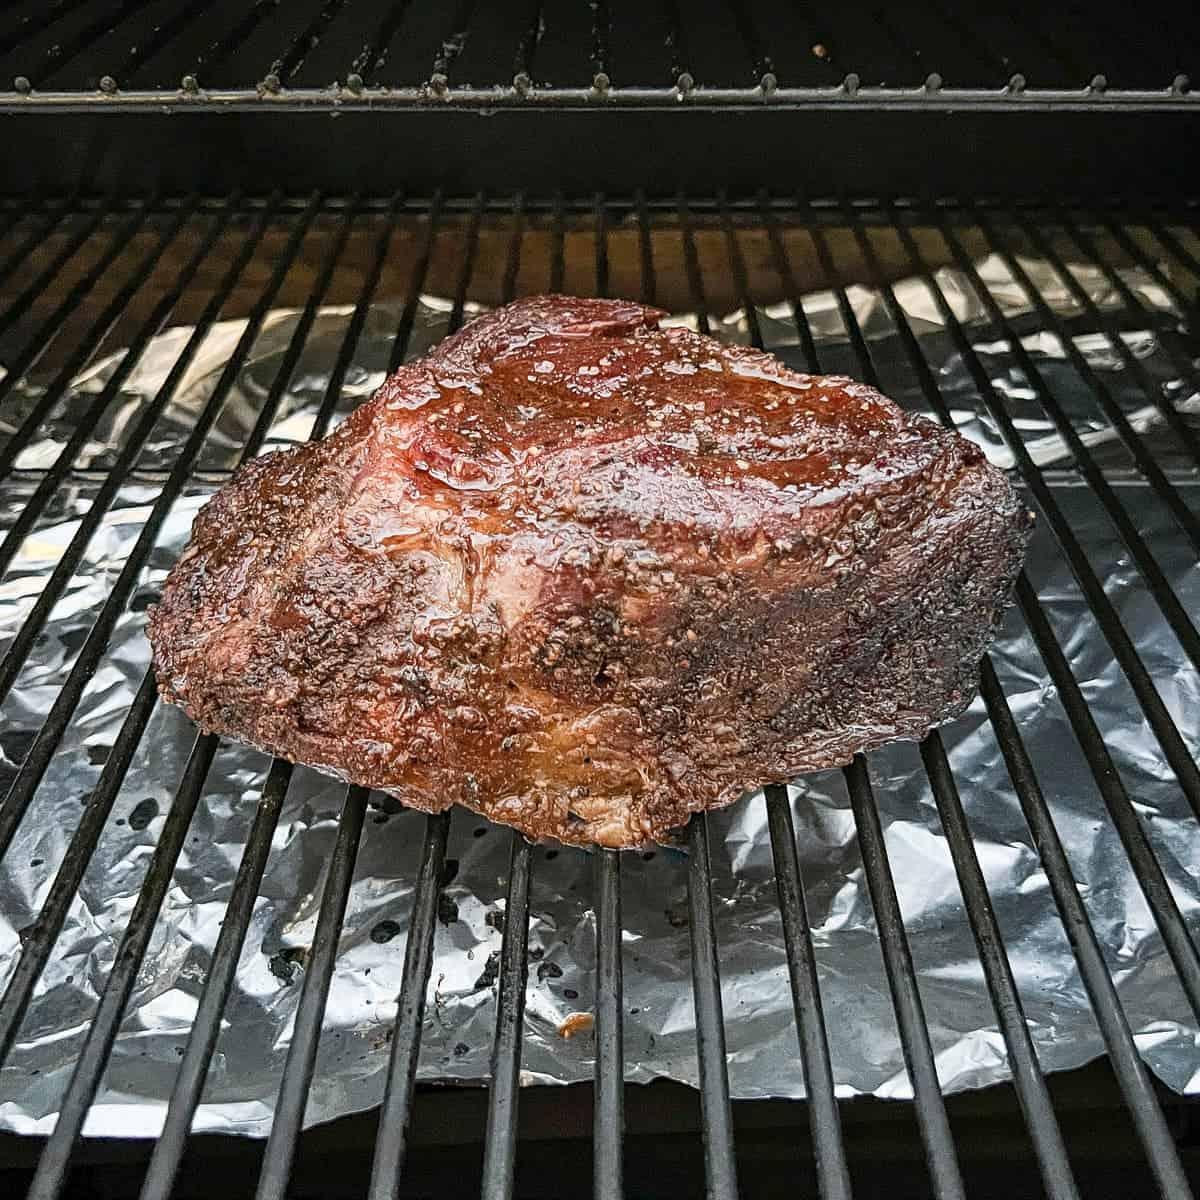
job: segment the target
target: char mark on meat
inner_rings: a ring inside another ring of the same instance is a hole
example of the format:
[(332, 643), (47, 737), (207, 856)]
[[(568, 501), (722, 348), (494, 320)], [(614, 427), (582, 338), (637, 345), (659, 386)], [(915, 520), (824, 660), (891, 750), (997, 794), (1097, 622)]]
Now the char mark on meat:
[(971, 443), (846, 378), (797, 374), (766, 354), (660, 326), (661, 312), (630, 302), (540, 296), (486, 314), (392, 377), (324, 441), (267, 455), (243, 466), (198, 514), (190, 545), (172, 571), (148, 626), (160, 690), (204, 727), (435, 812), (457, 802), (535, 837), (624, 848), (670, 838), (692, 812), (728, 804), (750, 787), (845, 763), (857, 752), (925, 732), (964, 709), (1022, 560), (1030, 519), (1008, 482)]

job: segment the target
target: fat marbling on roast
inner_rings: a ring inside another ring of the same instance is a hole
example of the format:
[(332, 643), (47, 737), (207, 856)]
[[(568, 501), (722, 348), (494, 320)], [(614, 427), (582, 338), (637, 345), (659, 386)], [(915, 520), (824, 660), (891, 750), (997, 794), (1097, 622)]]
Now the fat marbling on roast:
[(1022, 559), (1030, 518), (1007, 481), (973, 444), (846, 378), (796, 374), (769, 355), (659, 324), (662, 312), (631, 302), (539, 296), (490, 312), (395, 374), (324, 441), (265, 455), (245, 465), (204, 507), (148, 625), (160, 691), (205, 728), (433, 811), (457, 802), (533, 837), (625, 848), (667, 838), (695, 811), (728, 804), (750, 787), (847, 762), (858, 751), (923, 733), (964, 708)]

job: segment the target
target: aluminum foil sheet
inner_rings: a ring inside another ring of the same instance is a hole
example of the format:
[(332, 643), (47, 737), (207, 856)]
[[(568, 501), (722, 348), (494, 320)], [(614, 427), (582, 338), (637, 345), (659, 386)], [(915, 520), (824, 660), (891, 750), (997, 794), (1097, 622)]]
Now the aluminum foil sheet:
[[(1200, 1090), (1200, 1033), (1037, 651), (1014, 610), (994, 650), (994, 661), (1031, 753), (1141, 1052), (1159, 1077), (1177, 1091)], [(86, 1131), (93, 1136), (158, 1133), (268, 763), (259, 752), (226, 743), (217, 753)], [(34, 1134), (50, 1130), (195, 734), (181, 712), (157, 707), (0, 1081), (0, 1127)], [(201, 473), (177, 504), (0, 871), (0, 982), (7, 979), (148, 663), (143, 614), (186, 540), (194, 514), (236, 459), (277, 369), (298, 316), (272, 313), (197, 465)], [(291, 782), (196, 1123), (198, 1128), (263, 1136), (268, 1130), (344, 789), (301, 768)], [(903, 743), (871, 756), (871, 771), (943, 1087), (950, 1092), (1007, 1078), (1006, 1054), (917, 747)], [(984, 709), (979, 702), (943, 732), (1043, 1068), (1071, 1068), (1103, 1052), (1088, 1001)], [(790, 791), (839, 1094), (911, 1095), (843, 780), (832, 771), (799, 779)], [(424, 818), (381, 800), (367, 817), (306, 1117), (313, 1123), (376, 1104), (382, 1096)], [(757, 793), (712, 818), (713, 877), (731, 1087), (735, 1097), (800, 1096), (804, 1092), (763, 798)], [(488, 1072), (510, 834), (460, 809), (453, 819), (419, 1070), (423, 1080), (482, 1081)], [(47, 712), (158, 492), (158, 473), (172, 461), (243, 327), (234, 321), (213, 329), (51, 617), (0, 716), (0, 784), (6, 786)], [(1200, 935), (1200, 830), (1043, 521), (1028, 568), (1191, 928)], [(666, 848), (625, 858), (623, 885), (627, 1078), (697, 1081), (684, 853)], [(537, 849), (532, 892), (523, 1080), (541, 1084), (591, 1078), (595, 1043), (589, 1033), (560, 1034), (567, 1017), (593, 1009), (594, 918), (588, 853), (550, 846)], [(1089, 491), (1065, 485), (1056, 492), (1184, 737), (1200, 753), (1200, 684)], [(0, 587), (0, 638), (18, 630), (97, 490), (85, 470), (59, 491)], [(1064, 449), (965, 280), (947, 271), (941, 281), (1039, 461), (1052, 462)], [(896, 288), (963, 429), (1003, 465), (1009, 461), (923, 286), (914, 280)], [(1112, 436), (1051, 331), (1038, 326), (999, 261), (979, 265), (1050, 385), (1091, 441)], [(349, 322), (347, 309), (323, 310), (286, 392), (266, 448), (307, 436)], [(84, 465), (100, 472), (169, 369), (190, 331), (173, 328), (152, 343), (87, 446)], [(1158, 416), (1102, 334), (1087, 326), (1048, 267), (1026, 263), (1132, 421), (1145, 426)], [(1120, 493), (1187, 610), (1200, 613), (1200, 572), (1151, 494), (1133, 486)], [(1152, 311), (1123, 337), (1171, 402), (1195, 406), (1162, 346), (1178, 320), (1149, 279), (1128, 275)], [(923, 402), (878, 295), (859, 288), (850, 293), (887, 391), (915, 408)], [(382, 381), (400, 309), (386, 302), (372, 310), (341, 392), (339, 413), (356, 405)], [(119, 354), (93, 365), (18, 465), (46, 467), (114, 368)], [(826, 370), (855, 370), (832, 296), (805, 299)], [(756, 313), (769, 345), (801, 367), (789, 309)], [(423, 298), (411, 354), (444, 336), (450, 305)], [(0, 496), (0, 528), (12, 523), (37, 480)], [(720, 335), (745, 340), (744, 312), (719, 322)], [(1102, 307), (1112, 302), (1102, 278), (1079, 274)], [(18, 420), (38, 391), (27, 386), (3, 420)]]

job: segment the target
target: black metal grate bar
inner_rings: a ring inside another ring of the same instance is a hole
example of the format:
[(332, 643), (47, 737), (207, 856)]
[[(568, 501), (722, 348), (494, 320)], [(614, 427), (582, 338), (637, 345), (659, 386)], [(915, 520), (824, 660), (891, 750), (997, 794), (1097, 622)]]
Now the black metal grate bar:
[(29, 1195), (30, 1200), (54, 1200), (62, 1191), (72, 1151), (98, 1088), (127, 1003), (151, 937), (176, 862), (201, 793), (217, 744), (216, 738), (201, 734), (196, 740), (173, 803), (165, 822), (146, 873), (145, 881), (116, 954), (112, 968), (91, 1023), (67, 1092), (60, 1104), (58, 1120), (42, 1154)]
[(433, 247), (442, 213), (442, 194), (440, 190), (435, 192), (429, 207), (429, 213), (421, 248), (413, 268), (413, 273), (405, 305), (393, 344), (389, 364), (389, 373), (394, 372), (402, 363), (410, 341), (423, 285), (428, 273)]
[(678, 218), (682, 235), (684, 257), (689, 289), (694, 304), (699, 332), (706, 334), (711, 332), (704, 286), (700, 268), (691, 216), (686, 198), (681, 195), (678, 201)]
[(853, 810), (864, 869), (876, 919), (890, 989), (900, 1031), (907, 1068), (917, 1106), (917, 1115), (936, 1196), (941, 1200), (958, 1200), (966, 1195), (940, 1086), (927, 1024), (886, 848), (886, 844), (864, 759), (859, 755), (844, 773)]
[[(273, 835), (291, 777), (291, 765), (275, 759), (269, 771), (232, 892), (168, 1111), (142, 1190), (143, 1200), (169, 1194), (186, 1146), (186, 1138), (199, 1100), (220, 1030), (220, 1020), (253, 912), (253, 904), (269, 855)], [(342, 255), (354, 219), (356, 204), (347, 205), (255, 424), (239, 458), (244, 463), (257, 454), (299, 360), (337, 264)]]
[(291, 79), (303, 64), (307, 56), (320, 41), (325, 30), (345, 5), (348, 0), (325, 0), (308, 25), (294, 37), (284, 54), (273, 62), (266, 77), (269, 87), (274, 90)]
[(85, 4), (89, 0), (55, 0), (43, 6), (40, 12), (25, 14), (10, 32), (0, 37), (0, 53), (4, 53), (20, 44), (22, 40), (37, 34), (58, 20), (63, 14), (64, 10), (68, 12)]
[(256, 1193), (257, 1200), (283, 1200), (287, 1193), (288, 1179), (307, 1104), (328, 993), (337, 953), (367, 806), (368, 791), (353, 786), (348, 789), (339, 819), (337, 836), (327, 876), (275, 1110)]
[(451, 815), (449, 811), (427, 817), (420, 869), (414, 889), (414, 903), (405, 950), (405, 959), (386, 1084), (375, 1145), (369, 1200), (393, 1200), (399, 1193), (401, 1173), (405, 1159), (428, 981), (431, 970), (438, 901), (440, 896)]
[(533, 74), (536, 52), (541, 39), (543, 26), (542, 17), (544, 0), (531, 0), (528, 18), (519, 39), (513, 62), (513, 88), (519, 92), (527, 92), (533, 85)]
[(681, 94), (686, 94), (694, 84), (694, 79), (688, 67), (689, 59), (687, 39), (681, 20), (677, 0), (661, 0), (664, 15), (667, 27), (665, 42), (669, 55), (669, 76)]
[(60, 201), (57, 205), (44, 207), (40, 212), (37, 199), (27, 199), (5, 215), (3, 232), (0, 237), (7, 237), (32, 211), (33, 215), (32, 227), (19, 242), (0, 263), (0, 285), (5, 284), (18, 267), (29, 255), (35, 246), (43, 242), (50, 231), (72, 209), (75, 196)]
[(609, 292), (608, 217), (603, 195), (597, 194), (593, 203), (594, 228), (595, 276), (596, 296), (607, 297)]
[(513, 1196), (518, 1120), (519, 1079), (527, 970), (529, 895), (532, 866), (532, 846), (519, 833), (512, 834), (512, 847), (499, 972), (496, 1025), (491, 1058), (491, 1073), (481, 1191), (484, 1200), (509, 1200)]
[(651, 230), (645, 195), (639, 191), (635, 198), (635, 209), (638, 233), (640, 269), (640, 293), (643, 303), (655, 306), (657, 295), (657, 282)]
[[(1062, 1136), (1036, 1057), (1011, 970), (982, 875), (938, 735), (933, 732), (922, 745), (921, 752), (935, 798), (987, 982), (1007, 1048), (1010, 1069), (1048, 1194), (1054, 1200), (1078, 1197)], [(860, 366), (865, 378), (876, 379), (876, 373), (857, 322), (835, 269), (822, 231), (813, 228), (812, 235), (854, 345), (861, 348)], [(947, 424), (953, 425), (939, 396), (937, 410)], [(906, 251), (914, 258), (907, 231), (901, 231)], [(950, 308), (939, 291), (939, 307)]]
[[(1102, 410), (1139, 470), (1200, 554), (1200, 520), (1187, 505), (1156, 462), (1145, 443), (1132, 427), (1109, 391), (1082, 355), (1062, 320), (1049, 307), (1010, 248), (999, 236), (994, 226), (983, 213), (975, 209), (976, 222), (1028, 297), (1039, 315), (1057, 334), (1068, 358), (1099, 403)], [(1082, 289), (1050, 244), (1037, 229), (1018, 218), (1035, 248), (1049, 261), (1076, 299), (1093, 316), (1097, 315), (1091, 300)], [(1041, 383), (1042, 404), (1053, 414), (1056, 425), (1067, 438), (1082, 470), (1085, 464), (1094, 471), (1094, 463), (1089, 452), (1079, 453), (1081, 442), (1049, 390)], [(1152, 403), (1160, 404), (1160, 391), (1142, 379), (1143, 389)], [(979, 296), (992, 300), (972, 267), (972, 283)], [(1009, 324), (1004, 323), (1010, 343), (1018, 343)], [(1123, 339), (1109, 332), (1110, 345), (1114, 341), (1124, 347)]]
[(431, 88), (436, 91), (444, 91), (448, 84), (453, 66), (465, 46), (477, 0), (459, 0), (453, 19), (449, 36), (443, 40), (434, 58), (429, 80)]
[[(187, 481), (192, 465), (218, 414), (275, 295), (281, 285), (318, 205), (315, 196), (301, 219), (297, 222), (264, 292), (255, 307), (235, 351), (193, 429), (136, 542), (49, 713), (0, 808), (0, 857), (7, 851), (10, 841), (56, 748), (87, 683), (97, 667), (115, 623), (126, 605), (167, 515)], [(256, 230), (260, 235), (272, 210), (263, 210)]]
[(134, 698), (97, 783), (37, 917), (23, 941), (17, 961), (0, 1003), (0, 1063), (4, 1062), (11, 1051), (37, 981), (46, 964), (99, 840), (120, 788), (157, 700), (157, 686), (152, 677), (147, 674)]
[[(765, 790), (772, 849), (800, 1047), (822, 1200), (847, 1200), (851, 1190), (821, 1000), (818, 975), (786, 787), (772, 786)], [(721, 218), (728, 258), (746, 319), (752, 344), (761, 350), (764, 341), (750, 294), (744, 259), (735, 234), (724, 194), (720, 196)]]
[[(104, 253), (74, 285), (53, 312), (27, 341), (23, 350), (13, 359), (7, 375), (0, 382), (0, 401), (6, 399), (13, 388), (42, 357), (65, 319), (76, 309), (123, 252), (127, 242), (146, 220), (145, 206), (139, 207), (114, 233)], [(60, 397), (49, 390), (33, 407), (20, 427), (0, 453), (0, 472), (9, 470), (18, 453)], [(82, 346), (73, 357), (77, 369), (101, 341), (108, 327), (95, 322), (92, 326)], [(14, 319), (24, 313), (19, 298), (4, 316)]]
[[(1186, 424), (1181, 415), (1165, 398), (1146, 372), (1144, 365), (1132, 352), (1120, 336), (1120, 329), (1110, 316), (1098, 310), (1093, 301), (1084, 295), (1084, 306), (1107, 332), (1110, 343), (1120, 355), (1127, 368), (1137, 376), (1149, 394), (1154, 396), (1160, 413), (1178, 439), (1183, 443), (1195, 464), (1200, 467), (1200, 436)], [(1102, 275), (1117, 292), (1130, 312), (1151, 317), (1155, 315), (1132, 289), (1118, 271), (1113, 269), (1091, 239), (1064, 209), (1059, 209), (1060, 220), (1085, 257), (1098, 264)], [(1169, 338), (1161, 340), (1164, 350), (1184, 379), (1198, 381), (1196, 363)], [(1167, 289), (1178, 304), (1182, 299), (1168, 282)]]
[(688, 900), (700, 1096), (703, 1123), (707, 1194), (713, 1200), (736, 1200), (738, 1191), (732, 1113), (729, 1088), (717, 949), (712, 904), (712, 887), (707, 816), (702, 813), (693, 817), (688, 830)]
[[(92, 434), (94, 428), (138, 362), (151, 338), (160, 330), (223, 229), (223, 222), (213, 222), (205, 238), (180, 272), (173, 288), (162, 297), (148, 320), (130, 342), (129, 348), (105, 385), (80, 417), (75, 429), (0, 544), (0, 574), (7, 570), (19, 547)], [(150, 251), (139, 263), (92, 327), (99, 332), (94, 340), (90, 337), (72, 353), (47, 389), (42, 404), (48, 413), (68, 393), (73, 377), (95, 351), (95, 343), (105, 335), (170, 246), (191, 214), (193, 205), (179, 209)], [(3, 459), (14, 461), (39, 426), (27, 420), (5, 448)], [(10, 650), (16, 659), (24, 659), (24, 653), (15, 645)], [(0, 693), (7, 688), (0, 683)]]
[(467, 291), (474, 268), (478, 248), (479, 234), (486, 202), (486, 195), (482, 191), (476, 195), (466, 235), (465, 243), (449, 324), (450, 330), (456, 330), (463, 324)]
[(950, 333), (993, 419), (1014, 456), (1022, 476), (1062, 550), (1104, 636), (1130, 684), (1146, 718), (1194, 811), (1200, 814), (1200, 768), (1191, 755), (1088, 559), (1038, 467), (1033, 461), (1003, 402), (997, 395), (971, 343), (904, 224), (897, 221), (896, 228), (915, 269), (928, 286)]
[[(593, 230), (595, 294), (627, 271), (630, 244), (609, 230), (635, 233), (642, 297), (650, 304), (669, 245), (705, 328), (709, 325), (700, 251), (720, 238), (751, 341), (763, 344), (736, 216), (757, 220), (812, 370), (820, 368), (779, 217), (795, 210), (761, 195), (752, 202), (680, 197), (15, 205), (1, 213), (14, 272), (53, 227), (64, 240), (22, 295), (24, 308), (54, 287), (59, 301), (18, 357), (56, 334), (77, 305), (87, 316), (87, 328), (57, 362), (48, 411), (65, 396), (73, 371), (94, 356), (112, 325), (169, 254), (180, 254), (181, 231), (205, 221), (200, 239), (132, 336), (117, 374), (85, 410), (0, 548), (0, 568), (11, 559), (74, 467), (93, 428), (241, 212), (254, 214), (248, 229), (154, 401), (126, 435), (89, 511), (0, 664), (0, 685), (10, 687), (189, 364), (281, 213), (290, 233), (264, 284), (255, 287), (247, 326), (1, 805), (0, 852), (7, 848), (317, 214), (333, 210), (319, 268), (240, 461), (259, 453), (359, 221), (383, 215), (312, 433), (322, 437), (333, 417), (403, 212), (426, 215), (396, 336), (391, 365), (406, 354), (445, 211), (454, 214), (461, 258), (453, 288), (452, 326), (465, 315), (487, 213), (501, 210), (509, 236), (500, 293), (516, 293), (527, 222), (549, 221), (550, 246), (543, 252), (552, 290), (563, 290), (571, 242)], [(980, 690), (1157, 1189), (1170, 1200), (1192, 1194), (1150, 1076), (1141, 1059), (1022, 737), (991, 663), (985, 659)], [(1046, 1189), (1054, 1200), (1079, 1194), (944, 747), (935, 733), (920, 747)], [(197, 738), (35, 1176), (31, 1195), (46, 1200), (64, 1190), (75, 1144), (98, 1089), (217, 746), (216, 738)], [(934, 1195), (957, 1200), (965, 1190), (866, 763), (860, 757), (844, 772)], [(251, 828), (141, 1200), (162, 1200), (175, 1185), (291, 777), (287, 763), (273, 762)], [(819, 1186), (823, 1200), (843, 1200), (851, 1190), (792, 818), (785, 788), (767, 788), (767, 811)], [(1200, 1015), (1200, 956), (1141, 821), (1035, 592), (1024, 578), (1017, 588), (1019, 604), (1192, 1008)], [(282, 1197), (289, 1189), (368, 797), (348, 789), (282, 1081), (258, 1195)], [(439, 899), (444, 882), (449, 812), (427, 818), (369, 1195), (390, 1200), (401, 1192)], [(689, 827), (688, 892), (700, 1094), (708, 1190), (718, 1200), (737, 1196), (737, 1181), (706, 818)], [(158, 700), (152, 674), (145, 675), (0, 999), (0, 1063), (13, 1044)], [(500, 963), (482, 1192), (501, 1199), (515, 1194), (532, 848), (514, 834)], [(623, 1188), (622, 863), (616, 852), (597, 850), (592, 863), (596, 915), (594, 1194), (615, 1199)], [(936, 205), (931, 224), (1030, 381), (1194, 666), (1200, 666), (1198, 632), (1106, 471), (1086, 447), (971, 261), (963, 227)], [(1199, 523), (1154, 456), (1154, 443), (1122, 422), (1125, 417), (1022, 267), (1006, 230), (1016, 228), (1076, 294), (1058, 242), (1020, 210), (1001, 229), (993, 208), (965, 207), (986, 246), (1003, 259), (1042, 321), (1061, 335), (1068, 356), (1150, 488), (1196, 547)], [(993, 413), (1180, 781), (1195, 806), (1200, 774), (1054, 496), (1004, 413)], [(888, 312), (928, 406), (946, 423), (951, 419), (928, 362), (884, 274), (875, 231), (861, 206), (808, 207), (801, 210), (861, 375), (877, 383), (876, 366), (825, 229), (837, 221), (852, 233), (852, 246)], [(884, 208), (909, 268), (929, 291), (947, 330), (989, 403), (986, 372), (911, 231), (926, 210)], [(1118, 316), (1089, 308), (1143, 392), (1158, 403), (1153, 380), (1121, 354), (1121, 317), (1141, 315), (1142, 304), (1077, 221), (1061, 211), (1053, 219), (1087, 261), (1097, 264), (1126, 306)], [(1144, 266), (1185, 315), (1196, 307), (1152, 255), (1113, 220), (1099, 223), (1126, 257)], [(120, 233), (164, 213), (151, 242), (130, 261), (118, 260)], [(1190, 270), (1200, 265), (1166, 228), (1139, 222), (1173, 258)], [(121, 269), (105, 302), (97, 283)], [(8, 472), (27, 435), (0, 462)]]
[(624, 1087), (622, 946), (620, 854), (616, 851), (599, 849), (594, 853), (594, 886), (597, 933), (595, 1037), (596, 1041), (595, 1086), (593, 1193), (597, 1200), (619, 1200), (623, 1193), (622, 1146), (624, 1123)]
[[(946, 223), (940, 223), (940, 232), (994, 324), (1000, 331), (1046, 412), (1069, 447), (1080, 471), (1101, 503), (1189, 658), (1200, 670), (1200, 637), (1128, 513), (1099, 469), (1091, 452), (1082, 441), (1016, 332), (986, 287), (961, 242)], [(1073, 362), (1078, 352), (1069, 333), (1057, 323), (1053, 323)], [(1036, 296), (1029, 278), (1014, 260), (1021, 286)], [(1169, 493), (1184, 512), (1190, 512), (1178, 493), (1164, 478)], [(994, 245), (995, 241), (989, 224), (980, 218), (981, 227)], [(1039, 295), (1035, 306), (1041, 315), (1045, 306)], [(1140, 439), (1127, 427), (1132, 439), (1140, 445)], [(1200, 534), (1200, 525), (1193, 516), (1192, 523)], [(1113, 416), (1106, 404), (1105, 415)]]
[[(1200, 1014), (1200, 958), (1139, 820), (1113, 764), (1081, 690), (1030, 585), (1021, 578), (1016, 592), (1025, 620), (1059, 692), (1060, 699), (1130, 860), (1140, 887), (1147, 900), (1193, 1008)], [(953, 420), (891, 285), (879, 282), (879, 266), (869, 241), (862, 242), (864, 258), (874, 274), (927, 402), (943, 423), (951, 426)], [(923, 278), (939, 305), (949, 308), (927, 269)], [(921, 266), (906, 230), (900, 238), (915, 269)]]
[[(142, 1200), (168, 1196), (175, 1181), (196, 1107), (199, 1103), (220, 1030), (222, 1016), (234, 977), (292, 772), (291, 765), (277, 760), (270, 769), (247, 840), (245, 852), (232, 888), (219, 935), (162, 1130), (156, 1142), (140, 1194)], [(156, 695), (153, 678), (148, 674), (142, 688)]]
[(1038, 1062), (1007, 954), (971, 837), (956, 786), (939, 734), (933, 732), (921, 745), (921, 754), (929, 778), (989, 988), (1000, 1023), (1017, 1092), (1046, 1186), (1052, 1200), (1080, 1196), (1068, 1161), (1065, 1144)]
[[(859, 755), (844, 773), (856, 825), (861, 855), (878, 927), (886, 972), (897, 1019), (907, 1068), (917, 1104), (917, 1116), (937, 1200), (957, 1200), (964, 1195), (964, 1187), (938, 1077), (932, 1047), (879, 818), (864, 760)], [(772, 252), (773, 265), (786, 287), (808, 370), (819, 374), (821, 367), (810, 325), (797, 298), (798, 292), (790, 259), (783, 245), (774, 216), (764, 196), (760, 205)], [(830, 265), (823, 242), (818, 248), (828, 271)], [(846, 298), (838, 291), (839, 303)]]
[(194, 64), (196, 71), (225, 62), (233, 52), (246, 42), (255, 29), (267, 17), (277, 10), (276, 0), (255, 0), (254, 4), (238, 23), (230, 29), (217, 41), (200, 50)]
[[(596, 919), (594, 1112), (593, 1121), (593, 1195), (599, 1200), (620, 1200), (623, 1192), (624, 1076), (622, 934), (621, 909), (621, 860), (618, 852), (597, 847), (593, 855), (593, 886)], [(609, 291), (608, 223), (603, 195), (594, 199), (596, 295), (606, 297)]]
[(148, 62), (182, 32), (216, 4), (218, 0), (192, 0), (191, 4), (182, 5), (159, 25), (155, 27), (151, 35), (132, 47), (115, 71), (109, 75), (119, 86), (130, 83)]
[(508, 252), (502, 284), (501, 293), (505, 302), (515, 297), (517, 292), (517, 282), (521, 264), (521, 251), (525, 228), (525, 200), (523, 192), (517, 192), (513, 198), (511, 214), (511, 227)]
[(1192, 1194), (1172, 1138), (1146, 1070), (1140, 1058), (1086, 910), (1021, 736), (990, 659), (985, 660), (982, 667), (982, 693), (999, 743), (1069, 939), (1116, 1074), (1162, 1194), (1172, 1200), (1186, 1200)]
[(822, 1200), (847, 1200), (851, 1191), (819, 987), (819, 981), (786, 786), (773, 786), (766, 789), (766, 801), (774, 865), (805, 1083)]
[(563, 196), (559, 192), (554, 197), (553, 218), (553, 232), (549, 286), (549, 291), (554, 294), (559, 294), (563, 291), (565, 274), (565, 255), (566, 221)]

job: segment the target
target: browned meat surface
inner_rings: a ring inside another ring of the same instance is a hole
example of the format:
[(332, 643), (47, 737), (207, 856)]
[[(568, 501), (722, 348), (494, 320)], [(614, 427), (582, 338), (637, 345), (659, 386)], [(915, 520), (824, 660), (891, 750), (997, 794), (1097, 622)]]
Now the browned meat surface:
[(845, 378), (797, 375), (768, 355), (657, 326), (661, 313), (630, 302), (546, 297), (522, 301), (484, 316), (393, 377), (324, 442), (268, 455), (248, 464), (205, 506), (149, 624), (160, 691), (204, 727), (435, 811), (457, 802), (533, 836), (621, 847), (667, 838), (693, 811), (728, 804), (752, 786), (847, 762), (855, 752), (923, 733), (968, 705), (984, 652), (1021, 562), (1029, 518), (1006, 480), (972, 444)]

